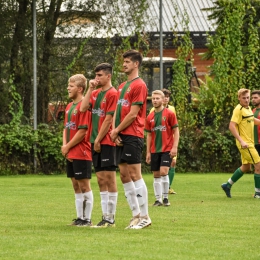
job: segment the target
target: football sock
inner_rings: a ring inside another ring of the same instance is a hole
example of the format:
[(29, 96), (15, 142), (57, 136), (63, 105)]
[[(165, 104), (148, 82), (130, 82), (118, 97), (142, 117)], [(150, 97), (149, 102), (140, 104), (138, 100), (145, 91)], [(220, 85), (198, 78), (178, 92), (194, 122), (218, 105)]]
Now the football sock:
[(168, 175), (164, 175), (166, 176), (161, 176), (162, 188), (162, 194), (163, 198), (168, 198), (169, 181), (169, 179)]
[(243, 173), (239, 167), (233, 174), (231, 178), (228, 180), (227, 185), (230, 189), (232, 185), (240, 179), (243, 175)]
[(156, 199), (157, 200), (161, 202), (162, 202), (162, 190), (161, 181), (161, 177), (157, 178), (154, 178), (154, 182), (153, 184), (155, 197)]
[(255, 191), (258, 192), (259, 192), (260, 186), (260, 174), (256, 174), (255, 172), (254, 176), (255, 186)]
[(92, 211), (93, 207), (93, 194), (92, 189), (91, 191), (83, 193), (84, 201), (85, 205), (84, 210), (84, 218), (90, 220), (91, 220)]
[(108, 192), (108, 209), (107, 220), (111, 222), (111, 223), (114, 222), (115, 215), (116, 211), (117, 200), (118, 196), (118, 192)]
[(175, 167), (170, 167), (168, 174), (169, 176), (169, 189), (171, 186), (174, 178), (175, 172)]
[(81, 193), (76, 193), (75, 196), (75, 204), (76, 208), (77, 218), (83, 219), (83, 194)]
[(103, 191), (101, 193), (100, 191), (101, 204), (103, 218), (104, 216), (105, 218), (108, 212), (108, 191)]
[(134, 217), (140, 214), (140, 210), (136, 194), (135, 190), (135, 186), (132, 180), (131, 182), (125, 183), (123, 185), (125, 193), (126, 198), (130, 208), (132, 212), (132, 216)]
[(143, 179), (143, 178), (140, 179), (134, 182), (136, 193), (137, 198), (138, 200), (140, 211), (140, 217), (148, 216), (148, 194), (147, 187)]

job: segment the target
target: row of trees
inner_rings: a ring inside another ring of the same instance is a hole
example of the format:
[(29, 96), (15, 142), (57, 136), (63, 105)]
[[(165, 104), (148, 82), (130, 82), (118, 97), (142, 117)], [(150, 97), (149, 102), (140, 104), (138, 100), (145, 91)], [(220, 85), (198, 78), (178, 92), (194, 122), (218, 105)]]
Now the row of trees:
[[(217, 23), (216, 35), (207, 37), (209, 50), (204, 56), (206, 58), (213, 57), (212, 75), (206, 77), (198, 93), (189, 98), (189, 77), (186, 70), (187, 60), (192, 60), (192, 44), (188, 30), (188, 17), (184, 14), (183, 25), (187, 32), (180, 40), (176, 33), (175, 44), (178, 61), (173, 64), (174, 78), (172, 87), (174, 94), (172, 98), (176, 106), (180, 126), (181, 136), (179, 151), (178, 171), (227, 171), (240, 163), (233, 138), (227, 130), (232, 111), (237, 102), (236, 93), (240, 87), (257, 88), (257, 78), (260, 70), (259, 55), (260, 50), (259, 43), (259, 0), (220, 0), (214, 2), (209, 19), (215, 19)], [(65, 99), (67, 95), (66, 90), (67, 79), (71, 74), (91, 72), (97, 63), (107, 61), (114, 65), (114, 85), (118, 85), (117, 80), (121, 81), (120, 77), (121, 53), (126, 49), (138, 47), (145, 55), (149, 47), (142, 31), (145, 20), (143, 15), (150, 0), (107, 0), (104, 5), (98, 1), (50, 0), (37, 3), (38, 87), (38, 123), (46, 122), (48, 104), (54, 96)], [(10, 1), (0, 2), (0, 31), (3, 36), (0, 40), (0, 89), (1, 93), (0, 134), (1, 155), (0, 172), (30, 172), (33, 168), (33, 157), (37, 156), (40, 168), (45, 173), (64, 170), (64, 161), (60, 153), (62, 125), (49, 126), (40, 124), (38, 132), (33, 132), (31, 127), (32, 103), (32, 2), (28, 0)], [(127, 27), (127, 37), (122, 37), (125, 27), (117, 25), (119, 20)], [(33, 146), (37, 142), (36, 156), (33, 152)], [(118, 36), (110, 37), (117, 32)]]

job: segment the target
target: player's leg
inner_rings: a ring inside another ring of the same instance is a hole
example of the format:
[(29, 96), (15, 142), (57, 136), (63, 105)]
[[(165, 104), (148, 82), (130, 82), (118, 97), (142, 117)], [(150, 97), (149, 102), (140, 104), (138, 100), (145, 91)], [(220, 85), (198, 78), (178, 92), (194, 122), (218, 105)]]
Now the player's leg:
[(169, 179), (169, 189), (168, 193), (171, 194), (176, 194), (176, 192), (172, 189), (174, 188), (171, 188), (174, 178), (175, 174), (175, 168), (177, 159), (176, 157), (172, 159), (171, 167), (170, 168), (168, 173)]
[(83, 219), (83, 196), (78, 184), (74, 177), (73, 163), (67, 160), (66, 161), (66, 167), (67, 177), (71, 179), (71, 181), (75, 196), (75, 200), (76, 216), (77, 216), (69, 225), (75, 226), (76, 225)]
[(153, 184), (155, 199), (156, 199), (153, 205), (154, 206), (162, 206), (162, 188), (160, 170), (160, 153), (152, 153), (151, 156), (151, 171), (153, 172), (154, 180)]
[(172, 159), (171, 158), (169, 152), (163, 152), (165, 153), (161, 153), (160, 164), (160, 172), (162, 185), (162, 189), (163, 205), (166, 206), (170, 206), (169, 200), (168, 199), (168, 195), (169, 179), (168, 174)]
[(77, 181), (83, 196), (83, 217), (84, 221), (81, 223), (77, 225), (80, 226), (90, 226), (92, 225), (91, 218), (93, 206), (93, 193), (91, 189), (90, 181), (92, 172), (92, 163), (91, 161), (81, 160), (73, 160), (73, 165), (75, 173), (75, 178)]
[(260, 159), (259, 154), (257, 149), (251, 149), (251, 153), (254, 163), (254, 170), (255, 170), (254, 174), (255, 190), (254, 198), (256, 198), (260, 199)]
[(232, 185), (233, 185), (242, 177), (245, 172), (249, 172), (251, 167), (252, 160), (251, 155), (251, 153), (249, 149), (239, 149), (241, 156), (242, 166), (235, 170), (235, 171), (231, 177), (229, 178), (227, 182), (222, 184), (221, 187), (225, 193), (228, 198), (231, 198), (231, 191)]

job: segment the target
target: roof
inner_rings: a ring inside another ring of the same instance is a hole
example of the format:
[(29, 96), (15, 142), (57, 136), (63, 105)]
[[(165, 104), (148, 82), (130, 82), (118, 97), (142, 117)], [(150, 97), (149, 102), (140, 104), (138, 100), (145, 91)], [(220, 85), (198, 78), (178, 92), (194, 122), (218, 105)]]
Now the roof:
[[(189, 23), (188, 28), (190, 32), (206, 32), (215, 30), (214, 23), (206, 18), (210, 13), (206, 11), (202, 11), (202, 9), (212, 7), (214, 2), (211, 0), (162, 0), (162, 27), (164, 32), (175, 31), (183, 32), (186, 28), (183, 28), (183, 23), (185, 12), (185, 10), (189, 19)], [(148, 8), (146, 12), (149, 19), (147, 24), (144, 30), (147, 32), (159, 32), (159, 19), (160, 15), (159, 0), (148, 0)]]

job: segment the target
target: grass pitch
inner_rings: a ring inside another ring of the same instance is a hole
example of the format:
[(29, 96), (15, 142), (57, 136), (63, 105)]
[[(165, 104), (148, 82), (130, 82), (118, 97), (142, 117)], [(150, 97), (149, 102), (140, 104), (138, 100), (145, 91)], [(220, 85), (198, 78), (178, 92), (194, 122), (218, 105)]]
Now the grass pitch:
[[(74, 260), (83, 259), (104, 259), (108, 260), (131, 259), (174, 259), (178, 260), (203, 259), (260, 259), (260, 254), (258, 241), (259, 235), (259, 200), (252, 197), (254, 190), (253, 175), (245, 175), (232, 189), (232, 199), (227, 198), (220, 187), (222, 183), (227, 181), (231, 174), (180, 174), (176, 173), (173, 187), (178, 195), (169, 195), (171, 207), (151, 207), (154, 201), (153, 188), (153, 178), (151, 174), (144, 174), (149, 194), (149, 213), (152, 220), (152, 226), (142, 230), (125, 230), (131, 217), (131, 213), (125, 198), (122, 185), (118, 175), (118, 185), (119, 193), (115, 228), (101, 229), (67, 226), (75, 216), (74, 196), (70, 181), (65, 175), (51, 176), (36, 175), (20, 176), (6, 176), (0, 177), (0, 259), (24, 259), (28, 260), (53, 259), (57, 260), (62, 259)], [(97, 224), (101, 219), (100, 197), (95, 175), (93, 175), (92, 184), (94, 195), (93, 223)]]

